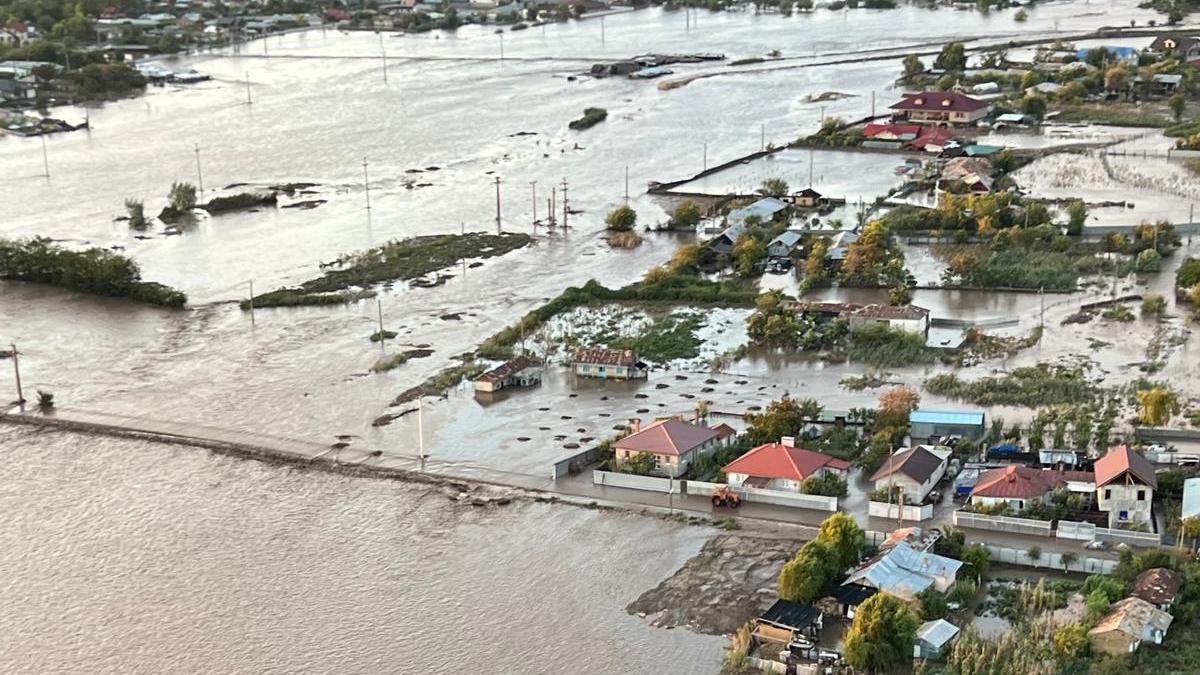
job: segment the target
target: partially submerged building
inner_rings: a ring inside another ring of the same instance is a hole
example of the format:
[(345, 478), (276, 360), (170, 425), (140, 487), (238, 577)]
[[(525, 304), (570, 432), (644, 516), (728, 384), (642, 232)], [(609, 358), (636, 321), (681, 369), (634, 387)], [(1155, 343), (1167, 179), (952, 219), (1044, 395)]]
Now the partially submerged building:
[(859, 308), (848, 313), (847, 317), (850, 329), (870, 328), (877, 325), (918, 335), (927, 338), (930, 322), (930, 313), (928, 309), (912, 305), (887, 305), (871, 304)]
[(844, 480), (850, 466), (849, 462), (810, 450), (795, 447), (793, 437), (784, 437), (781, 442), (761, 445), (752, 449), (722, 468), (729, 485), (800, 492), (804, 481), (809, 478), (827, 475), (834, 475)]
[(645, 378), (648, 374), (648, 366), (639, 360), (632, 350), (611, 349), (600, 347), (581, 347), (575, 351), (572, 361), (572, 370), (578, 376), (606, 379), (616, 379), (621, 380)]
[(922, 92), (903, 94), (901, 100), (889, 107), (894, 111), (892, 116), (894, 122), (906, 121), (939, 125), (971, 125), (987, 116), (992, 105), (957, 92), (926, 91)]
[(614, 445), (615, 458), (619, 461), (627, 461), (640, 454), (647, 453), (653, 456), (657, 471), (670, 476), (678, 476), (684, 473), (693, 460), (715, 448), (728, 436), (716, 429), (675, 419), (657, 421), (642, 429), (639, 420), (634, 420), (633, 433), (617, 441)]
[(523, 387), (533, 386), (541, 382), (543, 374), (543, 368), (542, 363), (526, 355), (521, 355), (479, 376), (474, 382), (475, 392), (489, 393), (516, 386)]
[(954, 640), (959, 635), (959, 628), (945, 619), (936, 619), (922, 624), (917, 631), (913, 654), (914, 659), (922, 659), (933, 660), (941, 658), (946, 653)]
[(918, 440), (924, 441), (947, 436), (960, 436), (973, 440), (979, 439), (985, 431), (985, 416), (983, 411), (973, 411), (918, 409), (910, 414), (910, 436), (914, 442)]

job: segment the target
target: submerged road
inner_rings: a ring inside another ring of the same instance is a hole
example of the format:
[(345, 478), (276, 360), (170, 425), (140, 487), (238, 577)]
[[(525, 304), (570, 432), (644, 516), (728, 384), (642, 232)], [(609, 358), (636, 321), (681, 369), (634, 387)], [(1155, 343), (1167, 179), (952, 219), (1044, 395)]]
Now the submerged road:
[[(11, 409), (0, 413), (0, 422), (202, 448), (223, 454), (269, 462), (305, 466), (348, 475), (451, 485), (457, 483), (522, 490), (538, 501), (552, 500), (581, 506), (617, 509), (651, 515), (692, 519), (707, 523), (735, 516), (740, 528), (761, 535), (812, 538), (828, 514), (820, 511), (746, 502), (739, 508), (714, 510), (707, 496), (681, 495), (593, 485), (590, 471), (556, 480), (546, 477), (473, 465), (351, 447), (354, 439), (343, 436), (333, 443), (322, 443), (249, 432), (74, 409), (56, 409), (49, 414)], [(988, 531), (964, 530), (969, 543), (982, 543), (1024, 551), (1036, 546), (1047, 554), (1068, 552), (1084, 558), (1080, 542)], [(854, 514), (866, 531), (884, 533), (911, 523)], [(920, 524), (925, 528), (948, 526), (953, 509), (939, 510), (934, 519)], [(1086, 551), (1088, 559), (1115, 560), (1114, 552)]]

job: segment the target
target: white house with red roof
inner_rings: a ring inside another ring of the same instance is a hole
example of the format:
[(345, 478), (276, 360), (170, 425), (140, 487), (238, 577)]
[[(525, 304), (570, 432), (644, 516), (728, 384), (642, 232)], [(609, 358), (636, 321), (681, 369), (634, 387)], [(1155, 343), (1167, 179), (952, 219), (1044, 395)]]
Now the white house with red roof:
[(970, 500), (972, 504), (986, 506), (1007, 505), (1018, 511), (1023, 509), (1033, 502), (1046, 500), (1053, 491), (1059, 488), (1066, 488), (1073, 491), (1076, 485), (1086, 485), (1089, 492), (1094, 480), (1092, 472), (1040, 469), (1015, 465), (988, 470), (980, 475), (971, 493)]
[(893, 122), (903, 121), (944, 125), (969, 125), (987, 116), (991, 110), (991, 105), (957, 92), (925, 91), (921, 92), (903, 94), (901, 100), (889, 107), (893, 110)]
[(634, 432), (614, 444), (615, 458), (619, 461), (627, 461), (640, 454), (647, 453), (654, 457), (657, 470), (661, 473), (676, 477), (684, 473), (691, 462), (701, 455), (713, 449), (730, 436), (722, 430), (691, 423), (676, 419), (657, 420), (643, 429), (640, 425), (640, 420), (634, 420)]
[(850, 466), (849, 462), (817, 452), (801, 448), (795, 448), (793, 437), (785, 437), (778, 443), (771, 443), (757, 446), (721, 469), (727, 476), (727, 483), (731, 486), (738, 487), (742, 486), (800, 492), (804, 481), (812, 477), (832, 474), (844, 480)]
[(1094, 463), (1098, 508), (1109, 513), (1109, 527), (1134, 524), (1147, 525), (1153, 530), (1152, 507), (1153, 492), (1157, 487), (1157, 478), (1152, 464), (1143, 456), (1131, 450), (1124, 444), (1112, 449)]

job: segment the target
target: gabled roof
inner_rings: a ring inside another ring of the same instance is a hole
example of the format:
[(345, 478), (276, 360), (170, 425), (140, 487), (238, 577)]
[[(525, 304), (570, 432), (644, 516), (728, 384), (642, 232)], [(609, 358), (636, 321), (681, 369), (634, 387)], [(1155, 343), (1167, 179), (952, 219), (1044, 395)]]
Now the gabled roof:
[(1132, 595), (1156, 605), (1170, 604), (1174, 601), (1183, 583), (1183, 575), (1173, 570), (1161, 567), (1144, 570), (1134, 581)]
[(928, 644), (936, 649), (940, 649), (956, 637), (959, 632), (959, 628), (953, 624), (943, 619), (938, 619), (923, 623), (918, 629), (917, 634), (917, 639)]
[(1152, 465), (1145, 457), (1131, 450), (1124, 444), (1111, 449), (1106, 455), (1095, 461), (1094, 468), (1097, 487), (1102, 487), (1112, 483), (1123, 476), (1128, 475), (1153, 489), (1157, 487), (1157, 478)]
[(765, 221), (769, 221), (778, 213), (788, 208), (789, 204), (775, 197), (765, 197), (743, 208), (732, 211), (729, 215), (729, 219), (742, 221), (751, 216), (756, 216)]
[(1155, 631), (1165, 634), (1173, 620), (1172, 615), (1159, 609), (1147, 601), (1135, 596), (1131, 596), (1113, 604), (1109, 611), (1088, 634), (1097, 634), (1118, 631), (1138, 640), (1153, 640)]
[(678, 456), (687, 453), (704, 444), (718, 437), (718, 432), (710, 428), (676, 420), (661, 420), (636, 433), (630, 435), (616, 442), (615, 448), (636, 452), (649, 452), (654, 454)]
[(927, 317), (930, 313), (928, 309), (912, 305), (895, 306), (891, 305), (870, 304), (862, 307), (852, 312), (852, 316), (859, 318), (870, 319), (905, 320), (918, 320)]
[(573, 362), (577, 363), (603, 365), (634, 366), (637, 360), (633, 350), (622, 350), (599, 347), (581, 347), (575, 350)]
[(807, 449), (786, 446), (780, 443), (771, 443), (755, 447), (723, 468), (724, 473), (735, 473), (759, 477), (802, 481), (815, 474), (824, 468), (845, 471), (850, 467), (849, 462)]
[(872, 558), (851, 573), (843, 585), (855, 583), (872, 587), (909, 602), (919, 593), (935, 583), (934, 576), (954, 578), (962, 565), (960, 561), (935, 554), (916, 550), (906, 542), (900, 542)]
[(835, 589), (832, 595), (839, 604), (857, 606), (879, 592), (874, 588), (857, 584), (844, 584)]
[(1034, 499), (1044, 496), (1059, 484), (1057, 472), (1014, 465), (992, 469), (981, 474), (971, 492), (971, 496), (1008, 499)]
[(488, 382), (497, 381), (530, 368), (540, 367), (541, 363), (525, 355), (521, 355), (479, 376), (475, 381), (481, 381)]
[(712, 427), (712, 431), (716, 432), (718, 438), (721, 439), (728, 438), (737, 434), (736, 430), (725, 422)]
[(902, 94), (902, 100), (890, 106), (891, 109), (902, 110), (972, 112), (987, 107), (987, 103), (956, 92), (927, 91), (923, 92)]
[(1162, 35), (1156, 37), (1149, 47), (1150, 52), (1163, 52), (1171, 50), (1187, 51), (1200, 42), (1200, 38), (1189, 36), (1167, 35)]
[(796, 631), (806, 628), (815, 622), (823, 613), (815, 607), (786, 600), (779, 599), (758, 618), (759, 621), (769, 623), (779, 627)]
[(926, 482), (942, 464), (942, 458), (926, 449), (919, 446), (891, 455), (870, 479), (874, 482), (896, 473), (900, 473), (910, 478), (919, 484)]
[(793, 196), (796, 197), (806, 197), (819, 198), (823, 196), (823, 195), (810, 187), (794, 193)]
[(792, 230), (786, 230), (768, 243), (768, 248), (777, 244), (781, 244), (789, 248), (794, 248), (802, 240), (803, 234)]

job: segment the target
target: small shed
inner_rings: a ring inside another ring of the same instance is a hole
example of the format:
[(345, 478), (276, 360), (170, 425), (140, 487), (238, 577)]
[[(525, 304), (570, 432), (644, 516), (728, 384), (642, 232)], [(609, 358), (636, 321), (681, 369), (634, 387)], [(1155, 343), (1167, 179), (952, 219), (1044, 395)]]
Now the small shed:
[(786, 230), (767, 244), (767, 252), (768, 256), (776, 258), (784, 258), (789, 257), (797, 248), (800, 244), (803, 237), (802, 233), (792, 230)]
[(753, 620), (754, 629), (753, 634), (757, 639), (777, 642), (787, 646), (794, 642), (813, 644), (823, 627), (823, 613), (816, 607), (786, 600), (779, 599), (760, 616)]
[(918, 629), (913, 652), (914, 658), (923, 659), (937, 659), (947, 652), (950, 645), (959, 633), (959, 628), (943, 618), (923, 623)]
[(790, 199), (793, 205), (804, 208), (816, 208), (828, 205), (830, 201), (819, 192), (810, 187), (793, 194)]
[(913, 440), (928, 440), (936, 437), (958, 435), (977, 441), (983, 434), (985, 417), (984, 411), (958, 411), (919, 409), (910, 414), (910, 435)]
[(853, 619), (859, 605), (880, 591), (874, 588), (854, 583), (848, 583), (840, 586), (836, 589), (832, 597), (836, 600), (839, 612), (844, 619), (849, 620)]

